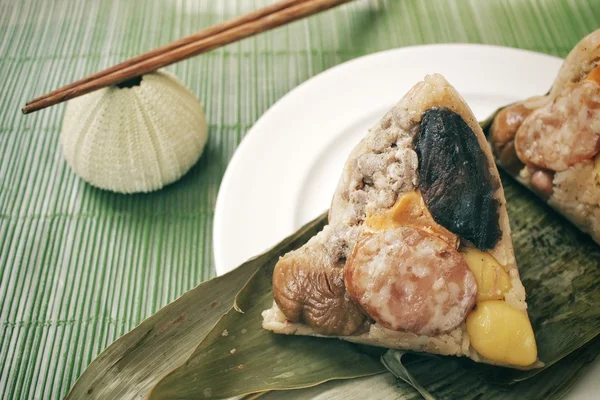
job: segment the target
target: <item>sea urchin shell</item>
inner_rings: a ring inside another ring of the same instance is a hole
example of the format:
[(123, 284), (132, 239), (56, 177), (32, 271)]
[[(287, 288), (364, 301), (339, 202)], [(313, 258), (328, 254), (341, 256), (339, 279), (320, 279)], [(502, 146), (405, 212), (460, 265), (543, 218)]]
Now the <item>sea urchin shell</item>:
[(204, 112), (198, 99), (171, 74), (164, 72), (154, 72), (129, 85), (112, 86), (70, 101), (67, 105), (62, 128), (61, 139), (64, 155), (68, 164), (78, 176), (96, 187), (122, 193), (146, 192), (156, 190), (179, 179), (195, 164), (201, 155), (207, 139), (207, 126)]

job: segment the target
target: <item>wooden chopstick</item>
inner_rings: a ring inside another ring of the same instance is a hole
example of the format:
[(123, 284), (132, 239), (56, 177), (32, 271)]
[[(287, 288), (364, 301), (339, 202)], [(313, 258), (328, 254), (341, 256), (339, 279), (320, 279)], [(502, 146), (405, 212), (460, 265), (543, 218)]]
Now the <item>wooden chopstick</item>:
[(114, 85), (151, 72), (163, 67), (225, 45), (274, 28), (336, 6), (352, 0), (286, 0), (207, 29), (126, 61), (117, 65), (55, 90), (28, 102), (21, 111), (26, 114), (45, 108), (108, 86)]
[(67, 85), (52, 91), (44, 95), (31, 100), (26, 103), (28, 105), (66, 90), (76, 87), (92, 80), (97, 79), (124, 68), (162, 54), (177, 48), (214, 35), (242, 24), (256, 20), (287, 7), (301, 3), (307, 0), (285, 0), (249, 13), (195, 33), (137, 56), (113, 66), (93, 74)]

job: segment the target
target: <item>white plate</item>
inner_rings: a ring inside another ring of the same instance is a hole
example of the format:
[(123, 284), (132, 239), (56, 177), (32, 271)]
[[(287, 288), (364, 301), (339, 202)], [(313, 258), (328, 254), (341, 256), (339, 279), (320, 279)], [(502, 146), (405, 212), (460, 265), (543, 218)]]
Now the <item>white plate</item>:
[[(458, 89), (479, 119), (483, 119), (500, 106), (530, 96), (545, 93), (550, 87), (562, 62), (558, 57), (509, 48), (481, 45), (454, 44), (410, 47), (382, 52), (355, 59), (323, 72), (294, 89), (281, 99), (260, 118), (241, 143), (228, 166), (219, 191), (215, 210), (213, 240), (217, 274), (223, 274), (250, 258), (271, 247), (328, 208), (345, 160), (350, 151), (372, 125), (416, 83), (429, 73), (441, 73)], [(587, 374), (570, 394), (571, 399), (593, 398), (600, 390), (600, 363), (596, 361), (593, 371)]]

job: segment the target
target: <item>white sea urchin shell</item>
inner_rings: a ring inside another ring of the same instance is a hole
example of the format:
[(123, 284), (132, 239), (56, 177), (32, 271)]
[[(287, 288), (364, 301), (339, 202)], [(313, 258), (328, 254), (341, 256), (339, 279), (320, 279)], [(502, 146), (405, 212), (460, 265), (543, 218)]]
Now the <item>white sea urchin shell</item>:
[(198, 99), (171, 74), (161, 71), (144, 76), (138, 86), (120, 88), (109, 87), (72, 100), (67, 105), (62, 128), (61, 139), (65, 159), (76, 174), (91, 184), (100, 188), (125, 193), (146, 192), (158, 189), (180, 178), (194, 165), (201, 155), (207, 139), (207, 126), (204, 112)]

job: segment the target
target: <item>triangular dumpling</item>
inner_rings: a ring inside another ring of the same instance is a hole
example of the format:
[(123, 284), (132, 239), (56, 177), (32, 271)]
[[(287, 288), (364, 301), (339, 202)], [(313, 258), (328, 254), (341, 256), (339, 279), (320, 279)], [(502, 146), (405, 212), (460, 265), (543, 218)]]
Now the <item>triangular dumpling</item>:
[(489, 128), (488, 136), (498, 164), (520, 182), (536, 193), (552, 207), (566, 217), (600, 244), (600, 28), (582, 39), (567, 56), (548, 95), (531, 98), (511, 105), (498, 112)]
[(536, 365), (537, 351), (534, 335), (526, 311), (525, 294), (515, 262), (502, 185), (484, 136), (472, 112), (458, 93), (442, 76), (435, 74), (416, 85), (382, 119), (353, 150), (347, 161), (330, 209), (328, 225), (301, 248), (283, 256), (275, 267), (273, 279), (274, 305), (263, 313), (263, 327), (276, 333), (336, 337), (353, 342), (393, 348), (469, 357), (477, 361), (524, 368)]

